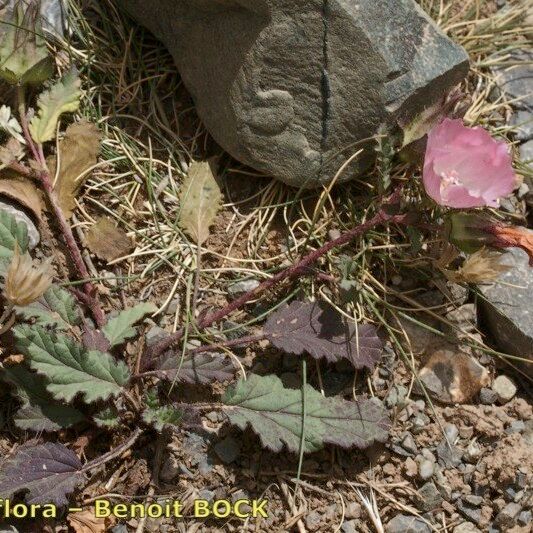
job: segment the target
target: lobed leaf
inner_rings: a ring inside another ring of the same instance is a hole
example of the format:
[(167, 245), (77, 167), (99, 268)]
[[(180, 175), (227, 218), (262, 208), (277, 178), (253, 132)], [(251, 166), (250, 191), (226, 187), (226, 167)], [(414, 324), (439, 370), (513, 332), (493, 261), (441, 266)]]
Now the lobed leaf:
[(18, 243), (21, 253), (25, 253), (27, 251), (29, 242), (27, 226), (22, 222), (18, 222), (11, 214), (4, 210), (0, 210), (0, 259), (10, 259), (14, 253), (15, 243)]
[(81, 392), (86, 403), (90, 403), (100, 399), (105, 400), (112, 396), (118, 395), (129, 380), (129, 371), (125, 363), (115, 361), (109, 354), (96, 351), (88, 351), (83, 347), (67, 337), (48, 332), (39, 326), (17, 326), (14, 330), (17, 349), (26, 356), (31, 367), (41, 374), (45, 375), (48, 381), (47, 390), (57, 399), (64, 400), (70, 402)]
[(119, 415), (117, 410), (114, 406), (110, 406), (103, 409), (99, 411), (93, 415), (93, 419), (97, 426), (101, 428), (112, 429), (118, 427), (120, 424), (120, 420)]
[(48, 442), (38, 446), (25, 445), (18, 448), (15, 454), (4, 462), (0, 469), (0, 498), (6, 499), (22, 491), (26, 492), (26, 504), (54, 504), (58, 506), (64, 506), (68, 504), (68, 496), (83, 482), (82, 465), (75, 453), (59, 443)]
[(52, 285), (40, 299), (30, 305), (23, 307), (17, 307), (15, 311), (26, 319), (35, 319), (37, 325), (46, 326), (52, 326), (62, 330), (66, 330), (81, 323), (82, 317), (80, 310), (73, 295), (68, 291), (56, 285)]
[(22, 407), (15, 413), (14, 418), (15, 425), (21, 429), (39, 432), (49, 432), (70, 427), (84, 420), (83, 414), (73, 407), (57, 403), (46, 389), (46, 383), (42, 377), (29, 371), (19, 364), (11, 367), (5, 367), (1, 376), (16, 387), (16, 394), (22, 403)]
[(142, 415), (143, 420), (159, 432), (163, 431), (164, 427), (168, 425), (175, 426), (179, 424), (182, 421), (183, 415), (182, 411), (170, 405), (162, 406), (159, 400), (158, 394), (156, 389), (152, 389), (147, 392), (145, 399), (146, 407)]
[(250, 375), (247, 380), (239, 380), (236, 385), (227, 391), (223, 397), (224, 411), (232, 424), (237, 426), (242, 430), (249, 426), (259, 437), (263, 445), (272, 451), (280, 452), (285, 444), (289, 452), (299, 452), (301, 443), (305, 452), (314, 452), (322, 449), (325, 444), (333, 444), (346, 448), (354, 447), (365, 448), (376, 442), (385, 442), (390, 424), (384, 408), (378, 399), (361, 399), (355, 402), (350, 402), (337, 398), (326, 398), (307, 384), (305, 391), (305, 437), (302, 443), (303, 420), (303, 404), (304, 396), (302, 390), (286, 389), (277, 376), (262, 377), (257, 375)]
[(165, 353), (158, 362), (155, 368), (160, 378), (171, 381), (192, 384), (200, 384), (205, 385), (216, 381), (223, 382), (233, 379), (235, 372), (235, 368), (230, 359), (219, 354), (209, 354), (187, 355), (182, 359), (179, 355), (171, 351)]
[(112, 346), (118, 345), (135, 336), (138, 331), (132, 326), (148, 314), (153, 313), (157, 310), (156, 306), (150, 303), (141, 303), (134, 307), (120, 312), (118, 316), (109, 320), (107, 324), (101, 329), (104, 335)]
[(209, 235), (209, 228), (213, 223), (222, 202), (222, 194), (208, 162), (193, 162), (190, 167), (188, 175), (182, 186), (180, 198), (180, 211), (179, 224), (195, 241), (199, 245), (203, 244), (207, 239)]
[(347, 359), (356, 368), (365, 368), (373, 369), (381, 357), (383, 346), (373, 325), (354, 325), (332, 307), (326, 305), (320, 302), (307, 302), (295, 301), (288, 305), (281, 308), (270, 316), (264, 328), (264, 332), (275, 347), (291, 354), (300, 355), (305, 352), (317, 359), (325, 358), (329, 362), (336, 362), (342, 359)]
[(74, 112), (78, 110), (81, 94), (80, 87), (81, 83), (76, 70), (72, 69), (59, 80), (49, 89), (43, 92), (39, 97), (37, 103), (38, 113), (32, 120), (30, 124), (30, 132), (34, 140), (39, 143), (43, 143), (51, 140), (55, 137), (57, 123), (61, 114), (69, 112)]

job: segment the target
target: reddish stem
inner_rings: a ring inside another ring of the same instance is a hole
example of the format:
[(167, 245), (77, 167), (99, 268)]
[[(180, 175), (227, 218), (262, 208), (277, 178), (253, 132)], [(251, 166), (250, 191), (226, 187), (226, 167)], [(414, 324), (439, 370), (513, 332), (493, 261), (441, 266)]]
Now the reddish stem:
[[(266, 280), (254, 289), (247, 292), (224, 307), (203, 317), (197, 324), (198, 329), (202, 330), (221, 320), (250, 301), (284, 281), (288, 279), (293, 279), (310, 273), (309, 267), (333, 249), (348, 243), (368, 231), (384, 223), (392, 222), (401, 223), (406, 215), (390, 215), (387, 211), (386, 206), (382, 206), (378, 213), (370, 220), (346, 232), (336, 239), (325, 244), (301, 259), (298, 263), (281, 271), (270, 279)], [(186, 331), (182, 328), (174, 334), (154, 345), (148, 352), (149, 358), (155, 358), (181, 339)], [(388, 204), (395, 202), (399, 199), (400, 189), (390, 197)]]

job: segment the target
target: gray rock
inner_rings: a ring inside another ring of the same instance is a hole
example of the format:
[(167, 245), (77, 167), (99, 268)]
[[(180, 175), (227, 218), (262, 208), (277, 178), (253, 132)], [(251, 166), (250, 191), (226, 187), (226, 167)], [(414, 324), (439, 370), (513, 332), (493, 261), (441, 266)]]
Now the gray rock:
[(427, 459), (422, 459), (424, 460), (420, 461), (419, 468), (419, 476), (422, 480), (426, 480), (430, 479), (433, 475), (435, 470), (435, 464)]
[(517, 520), (518, 524), (522, 526), (530, 525), (531, 524), (533, 519), (532, 512), (531, 510), (525, 510), (520, 513)]
[(239, 442), (235, 439), (230, 436), (217, 443), (214, 447), (215, 452), (222, 462), (226, 464), (230, 464), (236, 460), (240, 453), (241, 446)]
[(454, 424), (446, 424), (444, 427), (444, 433), (448, 440), (451, 444), (455, 444), (456, 440), (457, 439), (459, 435), (459, 431), (456, 425)]
[(421, 508), (424, 512), (429, 512), (435, 509), (441, 505), (443, 501), (443, 498), (434, 483), (428, 482), (418, 489), (419, 499), (419, 504)]
[(485, 405), (491, 405), (495, 404), (498, 400), (498, 396), (496, 392), (491, 389), (487, 388), (482, 388), (480, 392), (480, 402)]
[[(520, 249), (513, 248), (505, 255), (503, 262), (513, 267), (509, 271), (501, 275), (498, 283), (478, 287), (484, 297), (479, 297), (477, 302), (480, 320), (494, 339), (499, 348), (506, 353), (530, 360), (533, 360), (533, 308), (531, 304), (533, 297), (533, 269), (529, 265), (528, 255)], [(517, 361), (512, 362), (533, 378), (533, 364), (521, 363)]]
[(398, 515), (388, 522), (385, 529), (387, 533), (430, 533), (432, 530), (430, 526), (420, 518), (410, 515)]
[(359, 533), (357, 532), (361, 530), (358, 527), (358, 520), (353, 519), (355, 520), (345, 521), (344, 521), (341, 527), (341, 531), (344, 533)]
[(453, 533), (481, 533), (481, 532), (475, 525), (470, 522), (462, 522), (464, 523), (460, 524), (453, 529)]
[(508, 377), (504, 375), (499, 375), (495, 380), (492, 386), (492, 390), (497, 394), (499, 403), (504, 404), (509, 402), (516, 394), (517, 388), (513, 381)]
[(525, 431), (526, 427), (524, 422), (520, 420), (516, 420), (512, 422), (506, 430), (506, 433), (510, 434), (517, 433), (521, 433)]
[(200, 491), (198, 495), (200, 499), (205, 500), (209, 502), (211, 502), (215, 499), (216, 493), (213, 491), (206, 489)]
[(457, 466), (461, 463), (462, 455), (462, 451), (458, 447), (454, 446), (450, 446), (444, 438), (439, 444), (436, 449), (438, 460), (439, 465), (445, 468), (452, 468)]
[(31, 250), (35, 248), (39, 244), (40, 240), (40, 234), (35, 224), (31, 218), (20, 208), (13, 205), (7, 200), (0, 200), (0, 209), (7, 212), (14, 217), (17, 222), (21, 222), (25, 224), (28, 230), (29, 248)]
[[(517, 140), (524, 142), (533, 139), (533, 114), (532, 110), (517, 110), (512, 116), (511, 121), (511, 125), (515, 128), (516, 132), (515, 136)], [(533, 86), (533, 76), (531, 83)]]
[(532, 65), (533, 59), (533, 51), (525, 50), (516, 50), (510, 54), (509, 62), (516, 63), (508, 67), (494, 69), (496, 73), (496, 82), (500, 88), (507, 96), (510, 99), (516, 100), (512, 105), (518, 109), (533, 110), (533, 93), (531, 89), (533, 82), (533, 69)]
[[(58, 36), (62, 37), (64, 33), (65, 8), (62, 0), (41, 0), (41, 13), (43, 17), (43, 28)], [(2, 8), (12, 8), (19, 0), (7, 0), (7, 2), (0, 2), (0, 18), (2, 14)]]
[(475, 463), (482, 454), (482, 448), (476, 440), (472, 440), (468, 445), (466, 450), (464, 454), (464, 459), (469, 462)]
[(495, 523), (499, 526), (503, 528), (509, 528), (513, 526), (516, 522), (518, 516), (521, 510), (521, 506), (518, 504), (513, 502), (506, 505), (502, 511), (496, 516)]
[(322, 516), (317, 511), (313, 510), (314, 511), (309, 512), (306, 517), (305, 520), (305, 524), (308, 530), (312, 531), (316, 531), (320, 526), (322, 520)]
[(411, 454), (416, 454), (418, 450), (417, 446), (412, 435), (408, 433), (404, 437), (401, 442), (401, 447), (405, 450)]
[(248, 280), (244, 280), (233, 284), (228, 287), (228, 293), (232, 296), (237, 296), (245, 293), (258, 287), (260, 283), (257, 279), (250, 279)]
[[(424, 108), (440, 99), (445, 92), (464, 78), (468, 69), (468, 57), (464, 50), (446, 37), (413, 0), (151, 0), (120, 0), (118, 2), (167, 45), (175, 60), (184, 82), (194, 98), (198, 113), (217, 142), (238, 160), (294, 186), (313, 187), (330, 181), (360, 141), (376, 134), (382, 123), (393, 129), (403, 117), (409, 121)], [(366, 169), (373, 159), (368, 149), (368, 156), (358, 158), (338, 181), (349, 179)]]
[(466, 518), (471, 521), (475, 523), (479, 522), (481, 518), (481, 509), (476, 505), (469, 504), (468, 502), (463, 499), (458, 499), (456, 503), (456, 507), (458, 512)]
[(394, 385), (389, 392), (385, 399), (385, 403), (387, 407), (391, 408), (397, 405), (403, 405), (405, 401), (406, 397), (408, 393), (408, 389), (402, 385)]
[(521, 145), (519, 149), (521, 161), (529, 164), (529, 166), (533, 167), (533, 140), (531, 140)]

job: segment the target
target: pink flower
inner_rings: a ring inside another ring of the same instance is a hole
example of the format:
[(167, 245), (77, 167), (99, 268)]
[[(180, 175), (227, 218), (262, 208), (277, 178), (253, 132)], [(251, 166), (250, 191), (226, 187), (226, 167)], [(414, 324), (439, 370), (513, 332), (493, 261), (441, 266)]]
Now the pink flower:
[(429, 132), (423, 174), (423, 180), (426, 191), (430, 197), (440, 205), (456, 208), (468, 208), (484, 206), (498, 207), (500, 198), (509, 195), (517, 186), (517, 178), (512, 167), (512, 161), (506, 143), (493, 139), (487, 131), (480, 127), (470, 128), (466, 127), (461, 120), (446, 119)]

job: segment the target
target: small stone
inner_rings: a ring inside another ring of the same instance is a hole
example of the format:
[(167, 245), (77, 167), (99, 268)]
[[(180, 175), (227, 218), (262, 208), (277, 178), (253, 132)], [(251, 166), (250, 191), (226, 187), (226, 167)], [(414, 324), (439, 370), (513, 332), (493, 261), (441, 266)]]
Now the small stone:
[(401, 447), (405, 450), (413, 455), (417, 453), (418, 449), (413, 437), (411, 434), (406, 434), (402, 441), (401, 442)]
[(403, 404), (408, 393), (408, 389), (401, 385), (394, 385), (391, 389), (385, 400), (386, 407), (392, 408), (398, 405), (403, 405)]
[(429, 512), (440, 506), (442, 503), (443, 499), (440, 493), (434, 483), (428, 482), (418, 489), (419, 498), (418, 502), (424, 512)]
[(158, 326), (152, 326), (147, 332), (145, 338), (147, 347), (151, 347), (161, 340), (168, 336), (168, 332)]
[(473, 440), (468, 445), (466, 450), (464, 454), (464, 459), (469, 462), (476, 462), (479, 457), (480, 457), (482, 453), (482, 449), (477, 441)]
[(228, 287), (228, 293), (232, 296), (236, 296), (241, 295), (254, 289), (258, 287), (260, 283), (257, 279), (250, 279), (248, 280), (244, 280), (233, 284)]
[(456, 505), (457, 511), (466, 518), (471, 521), (475, 523), (479, 523), (481, 516), (481, 510), (477, 506), (473, 506), (469, 504), (461, 498), (457, 500)]
[(479, 496), (472, 495), (468, 495), (463, 497), (463, 500), (466, 504), (471, 505), (476, 507), (481, 505), (483, 502), (483, 498)]
[(345, 516), (346, 518), (351, 520), (352, 519), (357, 519), (361, 517), (362, 513), (362, 505), (356, 502), (350, 502), (346, 505)]
[(230, 464), (236, 460), (240, 453), (241, 446), (239, 442), (235, 439), (230, 436), (217, 443), (214, 447), (215, 452), (224, 464)]
[(307, 515), (305, 519), (305, 524), (308, 530), (312, 531), (316, 531), (320, 526), (322, 520), (322, 516), (316, 511), (312, 511), (307, 514)]
[(418, 468), (416, 463), (412, 458), (408, 457), (405, 462), (404, 465), (404, 471), (406, 476), (410, 478), (414, 478), (417, 474), (418, 472)]
[(525, 510), (520, 513), (517, 519), (518, 524), (522, 526), (526, 526), (531, 524), (533, 519), (532, 513), (533, 512), (529, 510)]
[(386, 524), (386, 533), (431, 533), (432, 529), (426, 522), (416, 516), (408, 515), (398, 515)]
[(420, 462), (419, 467), (419, 475), (422, 480), (426, 480), (430, 479), (433, 475), (435, 470), (435, 464), (427, 459), (424, 459)]
[[(516, 110), (513, 114), (510, 123), (515, 129), (515, 138), (520, 141), (525, 142), (530, 141), (533, 137), (533, 119), (532, 114), (530, 110)], [(533, 75), (532, 78), (533, 81)]]
[(164, 312), (168, 315), (175, 315), (177, 311), (180, 304), (180, 298), (179, 296), (175, 296), (169, 303)]
[(525, 431), (526, 427), (524, 422), (520, 420), (514, 420), (505, 431), (509, 434), (518, 433), (522, 433)]
[(533, 139), (520, 146), (520, 157), (523, 163), (525, 163), (529, 166), (533, 167)]
[(491, 405), (495, 404), (498, 400), (498, 396), (496, 392), (491, 389), (487, 388), (482, 388), (480, 392), (480, 402), (485, 405)]
[(458, 466), (461, 462), (462, 457), (463, 453), (458, 447), (454, 446), (450, 446), (446, 440), (447, 439), (443, 439), (436, 449), (438, 460), (439, 465), (445, 468), (453, 468)]
[(502, 404), (508, 403), (516, 394), (517, 388), (513, 381), (509, 377), (502, 375), (497, 377), (492, 386), (492, 390), (497, 394), (499, 403)]
[(199, 492), (199, 498), (206, 501), (211, 502), (215, 499), (215, 492), (210, 490), (204, 489)]
[(426, 459), (432, 462), (432, 463), (436, 463), (436, 458), (434, 454), (427, 448), (423, 448), (421, 452), (421, 455)]
[(475, 331), (476, 315), (476, 308), (474, 303), (463, 305), (447, 313), (446, 318), (455, 326), (446, 326), (454, 331), (458, 328), (462, 332), (470, 331), (468, 332)]
[(411, 429), (412, 433), (417, 434), (421, 433), (427, 427), (431, 420), (427, 415), (423, 413), (418, 413), (412, 420), (412, 425)]
[(459, 434), (459, 430), (455, 424), (446, 424), (444, 427), (444, 433), (450, 444), (455, 444)]
[(471, 426), (461, 426), (459, 429), (459, 436), (463, 439), (471, 439), (473, 436), (474, 432), (474, 428)]
[(341, 531), (344, 533), (358, 533), (359, 529), (358, 528), (358, 520), (351, 520), (349, 521), (344, 521), (341, 527)]
[(497, 516), (494, 522), (499, 526), (503, 528), (509, 528), (513, 526), (516, 522), (518, 516), (521, 510), (521, 506), (518, 504), (514, 502), (507, 504)]
[[(439, 350), (434, 353), (419, 373), (419, 378), (430, 395), (437, 400), (444, 403), (465, 403), (472, 399), (489, 381), (488, 371), (471, 356), (463, 353), (449, 350)], [(424, 391), (416, 381), (413, 390), (416, 394), (423, 395)]]
[(462, 522), (464, 523), (460, 524), (453, 529), (453, 533), (481, 533), (481, 529), (480, 531), (473, 523), (469, 522)]

